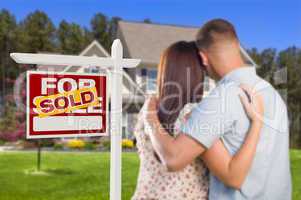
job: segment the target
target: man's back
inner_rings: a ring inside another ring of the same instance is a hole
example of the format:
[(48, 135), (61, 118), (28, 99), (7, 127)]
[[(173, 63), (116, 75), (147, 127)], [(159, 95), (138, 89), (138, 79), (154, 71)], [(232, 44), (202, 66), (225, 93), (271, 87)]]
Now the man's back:
[(244, 141), (250, 126), (250, 122), (240, 101), (238, 94), (242, 92), (238, 85), (245, 84), (254, 87), (260, 92), (264, 99), (265, 107), (265, 122), (260, 136), (260, 140), (257, 146), (256, 154), (250, 170), (241, 190), (236, 190), (226, 186), (211, 174), (210, 180), (209, 199), (216, 200), (257, 199), (262, 200), (284, 200), (291, 199), (291, 181), (289, 161), (289, 148), (288, 119), (286, 106), (279, 94), (269, 83), (257, 76), (254, 67), (242, 67), (229, 73), (220, 81), (215, 89), (205, 98), (201, 102), (198, 106), (192, 113), (190, 118), (182, 128), (182, 132), (188, 134), (200, 142), (205, 148), (210, 148), (217, 139), (220, 138), (230, 154), (234, 155), (240, 148)]
[[(249, 173), (240, 191), (234, 190), (217, 181), (220, 185), (221, 189), (217, 194), (210, 194), (210, 199), (243, 199), (282, 200), (291, 199), (291, 181), (289, 161), (289, 142), (288, 121), (287, 108), (281, 97), (278, 93), (270, 84), (253, 73), (248, 72), (241, 69), (242, 73), (236, 76), (235, 72), (224, 80), (224, 84), (231, 90), (234, 90), (234, 93), (239, 92), (239, 83), (247, 84), (253, 87), (263, 96), (265, 105), (264, 124), (261, 133), (260, 140), (258, 144), (256, 154)], [(237, 112), (232, 112), (233, 115), (238, 115), (233, 119), (237, 119), (234, 126), (235, 131), (230, 132), (222, 137), (223, 142), (231, 154), (233, 154), (237, 152), (244, 141), (250, 125), (249, 121), (245, 114), (241, 112), (241, 109), (236, 109), (232, 107), (242, 106), (241, 104), (233, 103), (238, 101), (238, 97), (231, 92), (228, 93), (231, 95), (226, 95), (226, 102), (229, 101), (225, 104), (233, 111), (234, 110)], [(224, 195), (219, 192), (225, 191)], [(216, 178), (212, 176), (213, 180)]]

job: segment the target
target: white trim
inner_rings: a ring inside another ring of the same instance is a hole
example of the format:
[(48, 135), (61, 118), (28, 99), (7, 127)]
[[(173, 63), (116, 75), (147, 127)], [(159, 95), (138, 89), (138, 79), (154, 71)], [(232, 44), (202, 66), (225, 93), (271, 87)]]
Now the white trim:
[(86, 54), (94, 45), (99, 48), (102, 53), (107, 57), (111, 57), (110, 56), (108, 53), (103, 47), (97, 40), (94, 40), (91, 44), (82, 51), (79, 55), (81, 55), (81, 56)]
[(30, 103), (29, 98), (30, 100), (29, 95), (29, 79), (30, 71), (27, 71), (26, 74), (26, 138), (27, 138), (31, 137), (29, 135), (30, 130), (29, 129), (30, 113)]
[(92, 137), (107, 136), (107, 134), (105, 133), (90, 133), (88, 134), (68, 134), (52, 135), (53, 134), (49, 135), (45, 135), (31, 136), (27, 137), (27, 139), (37, 139), (54, 138), (68, 138), (85, 137)]
[(65, 72), (49, 71), (26, 71), (31, 73), (29, 74), (43, 74), (58, 75), (74, 75), (89, 76), (106, 76), (109, 74), (99, 73), (86, 73), (70, 72)]
[[(23, 53), (11, 53), (10, 55), (17, 63), (28, 64), (49, 65), (62, 66), (66, 65), (67, 66), (71, 65), (74, 66), (83, 66), (90, 67), (88, 66), (109, 67), (113, 67), (116, 62), (116, 60), (110, 57), (96, 57), (67, 55), (53, 54), (43, 54)], [(138, 59), (132, 59), (122, 58), (124, 59), (120, 60), (120, 64), (125, 68), (133, 68), (137, 66), (140, 62), (142, 60)]]
[(144, 97), (146, 95), (144, 91), (136, 84), (128, 74), (124, 71), (123, 70), (123, 75), (130, 83), (131, 84), (136, 88), (134, 89), (137, 89)]

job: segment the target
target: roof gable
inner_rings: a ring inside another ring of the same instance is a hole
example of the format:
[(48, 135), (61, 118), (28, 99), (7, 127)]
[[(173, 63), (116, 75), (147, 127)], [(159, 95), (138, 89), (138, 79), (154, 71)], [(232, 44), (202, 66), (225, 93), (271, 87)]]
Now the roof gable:
[(97, 40), (94, 40), (91, 44), (84, 49), (79, 55), (84, 56), (93, 56), (95, 55), (99, 57), (109, 57), (110, 55), (108, 53), (103, 47)]

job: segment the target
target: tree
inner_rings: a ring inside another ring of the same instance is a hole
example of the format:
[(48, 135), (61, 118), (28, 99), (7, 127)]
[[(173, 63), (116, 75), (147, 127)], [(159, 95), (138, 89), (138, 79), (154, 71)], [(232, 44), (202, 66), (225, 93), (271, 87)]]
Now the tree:
[(276, 62), (275, 64), (276, 56), (276, 50), (271, 48), (263, 50), (260, 56), (261, 58), (260, 57), (261, 62), (260, 67), (258, 70), (258, 73), (262, 75), (265, 78), (271, 83), (273, 84), (273, 80), (274, 74), (276, 71)]
[(276, 70), (276, 59), (277, 53), (276, 55), (276, 50), (271, 48), (263, 50), (264, 51), (260, 52), (255, 48), (253, 48), (247, 51), (251, 57), (252, 57), (256, 64), (258, 65), (257, 72), (261, 77), (269, 81), (269, 82), (273, 82), (273, 77)]
[(88, 45), (88, 42), (90, 42), (86, 37), (87, 32), (84, 32), (87, 30), (82, 29), (78, 24), (72, 23), (70, 24), (63, 20), (60, 24), (58, 29), (57, 32), (57, 37), (59, 45), (59, 49), (62, 53), (73, 54), (78, 54), (84, 47)]
[(290, 128), (291, 146), (296, 147), (301, 147), (301, 96), (300, 98), (301, 90), (301, 83), (300, 79), (301, 75), (301, 68), (300, 70), (301, 62), (301, 50), (295, 47), (292, 47), (287, 49), (280, 52), (277, 60), (278, 66), (287, 69), (287, 83), (286, 87), (288, 99), (288, 106), (290, 117)]
[[(257, 73), (262, 77), (266, 79), (273, 84), (275, 88), (280, 90), (286, 92), (287, 98), (287, 104), (289, 113), (290, 123), (290, 143), (291, 147), (300, 148), (301, 146), (301, 88), (301, 67), (301, 50), (295, 47), (291, 47), (282, 51), (277, 54), (276, 49), (266, 49), (261, 52), (259, 52), (254, 48), (248, 51), (250, 55), (258, 65)], [(275, 81), (274, 82), (275, 72), (282, 69), (286, 70), (287, 74), (287, 79), (285, 84), (277, 85)]]
[(118, 23), (120, 20), (123, 20), (119, 17), (112, 17), (109, 23), (109, 32), (111, 43), (115, 38), (116, 40), (117, 35)]
[(152, 23), (150, 19), (148, 18), (147, 18), (143, 20), (143, 23), (151, 24)]
[(16, 77), (18, 73), (18, 69), (15, 63), (10, 59), (9, 54), (11, 52), (15, 51), (16, 47), (16, 30), (17, 26), (15, 18), (12, 14), (10, 14), (8, 10), (4, 9), (0, 11), (0, 75), (1, 97), (3, 101), (4, 97), (8, 91), (7, 90), (11, 85), (10, 81), (11, 79)]
[(33, 52), (31, 53), (42, 52), (52, 52), (55, 48), (54, 42), (55, 36), (55, 28), (51, 20), (50, 19), (44, 12), (37, 10), (36, 12), (30, 13), (20, 25), (20, 36), (23, 37), (19, 39), (24, 42), (23, 43), (22, 49), (27, 52)]
[(101, 13), (97, 13), (91, 20), (90, 25), (91, 23), (91, 31), (93, 35), (93, 37), (101, 43), (107, 50), (110, 48), (111, 42), (109, 32), (108, 34), (109, 28), (109, 22), (107, 17)]
[(247, 52), (252, 58), (257, 65), (260, 65), (261, 63), (261, 59), (260, 52), (257, 52), (259, 51), (255, 48), (251, 48), (250, 50), (247, 50)]

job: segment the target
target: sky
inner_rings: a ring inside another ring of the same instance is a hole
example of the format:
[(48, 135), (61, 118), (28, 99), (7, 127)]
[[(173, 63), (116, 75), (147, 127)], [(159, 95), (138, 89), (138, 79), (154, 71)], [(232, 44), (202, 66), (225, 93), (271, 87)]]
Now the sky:
[(274, 48), (281, 50), (293, 45), (301, 47), (301, 0), (0, 0), (0, 8), (9, 10), (15, 16), (18, 21), (22, 20), (28, 14), (38, 9), (47, 13), (55, 25), (58, 25), (60, 21), (64, 19), (69, 22), (74, 22), (89, 28), (90, 20), (96, 12), (101, 12), (109, 17), (118, 16), (127, 21), (141, 21), (149, 17), (153, 23), (168, 24), (199, 27), (208, 20), (216, 18), (223, 18), (228, 20), (234, 24), (242, 44), (248, 48), (256, 47), (260, 50), (267, 48)]

